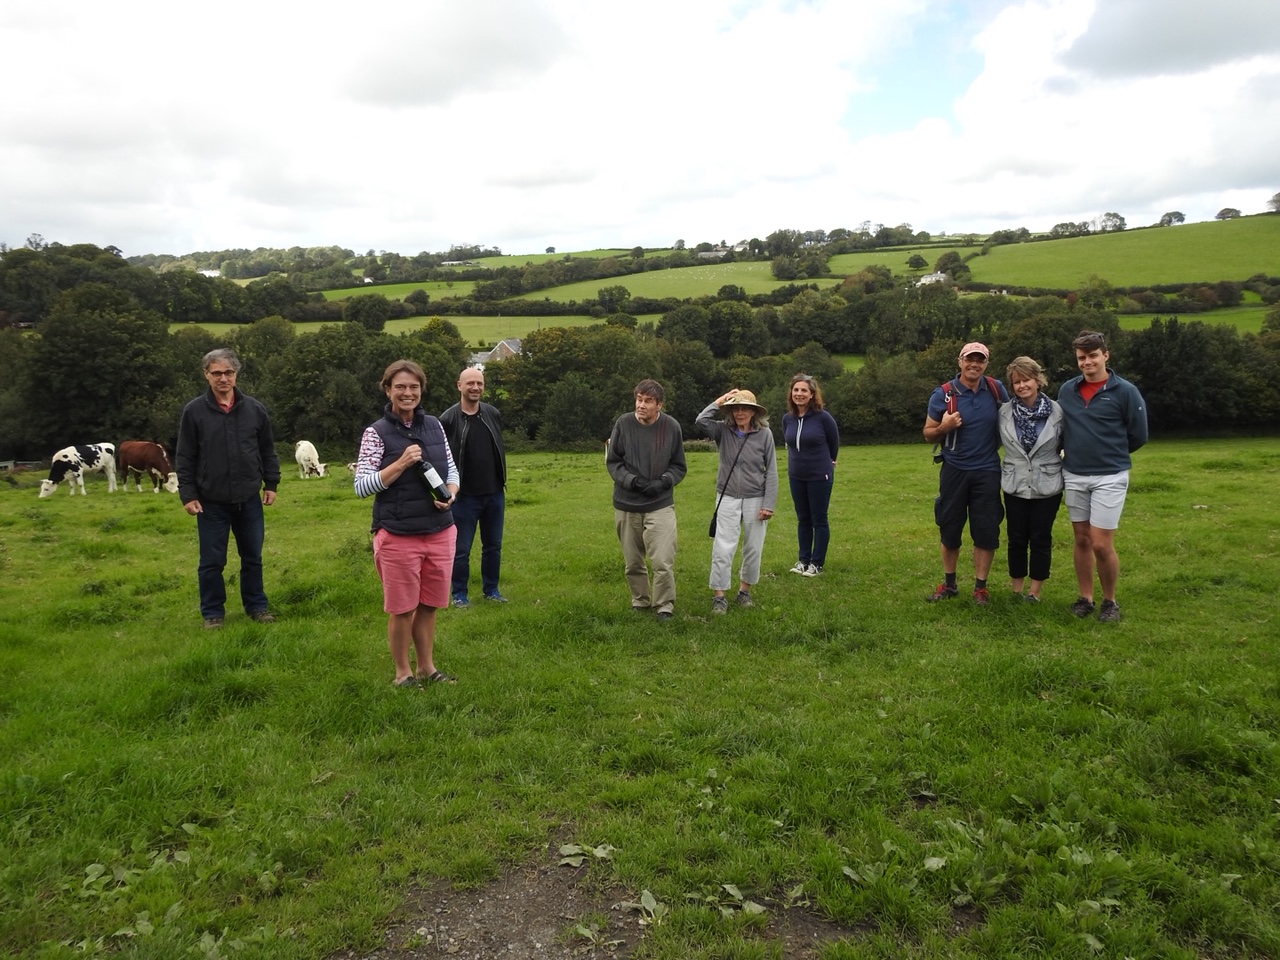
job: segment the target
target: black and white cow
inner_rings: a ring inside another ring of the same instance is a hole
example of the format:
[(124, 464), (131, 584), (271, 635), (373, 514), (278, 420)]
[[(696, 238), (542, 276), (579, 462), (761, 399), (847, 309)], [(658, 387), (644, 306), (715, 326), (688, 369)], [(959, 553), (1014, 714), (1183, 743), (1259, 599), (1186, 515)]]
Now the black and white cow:
[(108, 482), (108, 492), (114, 492), (117, 488), (114, 444), (108, 443), (70, 446), (56, 452), (51, 459), (51, 470), (48, 479), (41, 481), (40, 498), (51, 496), (63, 480), (69, 481), (70, 494), (74, 496), (77, 484), (82, 495), (86, 494), (83, 478), (85, 472), (103, 472)]

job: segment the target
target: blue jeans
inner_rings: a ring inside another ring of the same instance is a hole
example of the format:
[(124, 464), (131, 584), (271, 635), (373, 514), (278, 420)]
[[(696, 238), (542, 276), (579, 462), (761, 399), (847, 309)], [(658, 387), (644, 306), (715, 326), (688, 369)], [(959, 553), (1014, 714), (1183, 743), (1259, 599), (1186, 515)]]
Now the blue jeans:
[(474, 495), (459, 493), (451, 509), (457, 531), (457, 536), (452, 574), (452, 591), (455, 596), (467, 596), (470, 571), (470, 553), (478, 525), (482, 544), (480, 567), (483, 593), (488, 596), (499, 592), (499, 585), (505, 506), (505, 494), (501, 491), (492, 494)]
[(828, 513), (834, 478), (828, 479), (809, 481), (790, 479), (790, 489), (797, 517), (797, 531), (799, 550), (798, 560), (823, 567), (830, 539)]
[(203, 511), (197, 515), (200, 557), (198, 572), (201, 614), (205, 619), (225, 616), (226, 590), (223, 573), (227, 560), (229, 535), (234, 534), (241, 563), (239, 578), (241, 600), (247, 613), (267, 610), (268, 602), (263, 585), (262, 551), (264, 540), (264, 515), (261, 500), (256, 497), (242, 503), (224, 503), (201, 500)]

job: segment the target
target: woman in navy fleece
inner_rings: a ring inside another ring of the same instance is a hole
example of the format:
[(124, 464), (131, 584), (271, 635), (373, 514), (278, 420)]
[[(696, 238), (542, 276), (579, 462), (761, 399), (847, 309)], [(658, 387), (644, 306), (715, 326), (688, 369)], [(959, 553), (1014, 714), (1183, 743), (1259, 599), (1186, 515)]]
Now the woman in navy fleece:
[(791, 380), (787, 395), (788, 412), (782, 420), (788, 455), (788, 471), (791, 494), (796, 511), (799, 557), (791, 572), (814, 578), (822, 573), (830, 537), (828, 511), (839, 447), (839, 432), (835, 419), (824, 408), (821, 390), (814, 378), (805, 374), (797, 374)]

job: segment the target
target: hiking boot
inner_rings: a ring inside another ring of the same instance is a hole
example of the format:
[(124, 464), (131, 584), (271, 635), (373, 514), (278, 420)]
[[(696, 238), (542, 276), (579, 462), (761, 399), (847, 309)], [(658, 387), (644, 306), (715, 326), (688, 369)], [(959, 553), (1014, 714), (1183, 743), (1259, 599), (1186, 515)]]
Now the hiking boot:
[(927, 597), (927, 602), (936, 602), (958, 596), (958, 588), (953, 586), (948, 586), (945, 582), (938, 585), (934, 592)]
[(1081, 596), (1071, 605), (1071, 612), (1078, 618), (1086, 618), (1092, 615), (1095, 609), (1095, 602)]
[(990, 596), (988, 588), (976, 588), (973, 593), (973, 601), (976, 605), (985, 606), (990, 605)]
[(711, 612), (713, 614), (723, 615), (727, 613), (728, 605), (727, 600), (724, 596), (714, 597)]
[(803, 576), (811, 578), (816, 577), (822, 574), (823, 570), (822, 566), (810, 563), (803, 573)]
[(791, 573), (804, 575), (809, 565), (804, 561), (800, 560), (790, 570)]
[(755, 606), (754, 602), (749, 592), (745, 591), (739, 591), (736, 598), (737, 605), (744, 608), (751, 608)]
[(260, 623), (273, 623), (277, 622), (277, 618), (266, 609), (252, 612), (248, 614), (249, 618), (254, 621)]
[(1098, 618), (1100, 622), (1114, 623), (1120, 621), (1121, 617), (1121, 612), (1118, 604), (1115, 600), (1104, 599), (1099, 610)]
[(221, 629), (224, 625), (224, 617), (209, 617), (204, 619), (203, 623), (204, 629)]
[(659, 622), (667, 622), (673, 620), (673, 612), (669, 611), (660, 611), (655, 614), (655, 619)]

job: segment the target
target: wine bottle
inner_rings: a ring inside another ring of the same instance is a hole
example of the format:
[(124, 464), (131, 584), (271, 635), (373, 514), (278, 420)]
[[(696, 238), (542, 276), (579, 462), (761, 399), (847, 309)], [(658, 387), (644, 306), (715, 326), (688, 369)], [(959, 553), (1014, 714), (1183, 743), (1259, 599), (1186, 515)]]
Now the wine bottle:
[(418, 463), (420, 476), (434, 499), (439, 502), (448, 502), (452, 495), (438, 472), (430, 462), (424, 459)]

